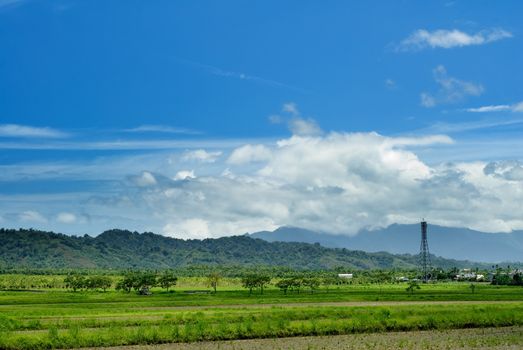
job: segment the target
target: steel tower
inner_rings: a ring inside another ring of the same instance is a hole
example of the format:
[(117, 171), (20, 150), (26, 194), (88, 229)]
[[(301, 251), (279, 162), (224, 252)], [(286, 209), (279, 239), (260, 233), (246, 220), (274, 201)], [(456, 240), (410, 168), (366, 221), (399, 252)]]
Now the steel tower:
[(429, 281), (431, 277), (431, 265), (430, 256), (427, 238), (427, 222), (423, 219), (421, 222), (421, 240), (419, 258), (419, 263), (422, 274), (422, 279), (425, 283)]

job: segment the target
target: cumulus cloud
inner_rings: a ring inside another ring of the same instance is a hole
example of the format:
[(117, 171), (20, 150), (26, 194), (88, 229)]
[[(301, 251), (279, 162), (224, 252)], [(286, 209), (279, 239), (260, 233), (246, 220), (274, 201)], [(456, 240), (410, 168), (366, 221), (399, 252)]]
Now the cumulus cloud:
[(205, 238), (209, 236), (210, 232), (208, 224), (205, 220), (196, 218), (191, 218), (178, 223), (169, 223), (164, 226), (163, 231), (164, 234), (171, 237), (186, 239), (201, 239)]
[(140, 175), (130, 177), (131, 181), (137, 186), (142, 187), (148, 187), (153, 186), (157, 184), (157, 181), (155, 177), (152, 173), (147, 171), (143, 171)]
[(267, 147), (263, 145), (253, 145), (247, 144), (247, 145), (237, 148), (232, 152), (227, 161), (230, 164), (242, 164), (256, 162), (261, 162), (266, 161), (270, 159), (272, 155), (271, 150)]
[[(490, 231), (506, 231), (523, 229), (523, 221), (520, 217), (523, 200), (523, 165), (518, 162), (489, 162), (481, 161), (426, 163), (418, 155), (425, 150), (444, 149), (454, 153), (459, 145), (446, 135), (431, 135), (416, 137), (389, 137), (374, 133), (331, 133), (312, 136), (295, 135), (276, 141), (244, 144), (229, 151), (213, 163), (198, 164), (198, 177), (190, 170), (160, 162), (141, 161), (118, 168), (134, 169), (135, 176), (127, 176), (128, 181), (119, 181), (110, 193), (100, 192), (87, 198), (75, 194), (57, 196), (8, 198), (1, 196), (1, 202), (8, 203), (14, 214), (8, 214), (5, 207), (1, 213), (7, 221), (17, 223), (38, 223), (45, 227), (57, 222), (59, 213), (90, 212), (89, 227), (121, 227), (159, 232), (181, 238), (213, 237), (272, 229), (286, 225), (342, 234), (355, 234), (359, 229), (383, 227), (395, 223), (414, 223), (424, 216), (435, 224), (464, 227)], [(74, 214), (77, 222), (62, 227), (81, 227), (82, 217)], [(41, 213), (58, 213), (50, 223)], [(26, 203), (42, 203), (28, 212)], [(158, 154), (159, 158), (173, 156), (170, 152)], [(73, 202), (82, 202), (73, 208), (65, 207)], [(68, 215), (62, 215), (62, 221), (73, 221)], [(510, 150), (515, 144), (509, 143)]]
[(487, 164), (484, 168), (484, 173), (487, 175), (496, 177), (507, 180), (516, 181), (523, 181), (523, 164), (519, 161), (500, 161), (496, 162), (491, 162)]
[(293, 135), (304, 136), (314, 136), (319, 135), (323, 132), (317, 123), (313, 118), (304, 118), (301, 114), (296, 103), (292, 102), (287, 102), (282, 107), (282, 113), (287, 116), (274, 115), (270, 115), (268, 118), (270, 123), (275, 124), (282, 124), (285, 120), (289, 129)]
[(439, 104), (448, 104), (462, 102), (467, 96), (480, 96), (484, 91), (484, 87), (480, 84), (462, 80), (449, 76), (445, 67), (440, 65), (433, 70), (434, 80), (439, 86), (439, 91), (435, 94), (424, 92), (420, 93), (420, 104), (423, 106), (428, 108), (433, 107)]
[(57, 215), (56, 220), (61, 223), (68, 224), (72, 224), (77, 222), (77, 217), (75, 214), (67, 212), (62, 212)]
[(222, 155), (222, 151), (213, 151), (209, 152), (203, 149), (197, 149), (199, 150), (187, 151), (185, 152), (182, 157), (182, 161), (195, 161), (205, 163), (213, 163)]
[(398, 45), (396, 49), (399, 51), (416, 51), (428, 48), (442, 48), (447, 49), (451, 48), (486, 44), (508, 38), (512, 38), (512, 33), (502, 29), (494, 29), (484, 30), (476, 33), (470, 34), (456, 29), (450, 30), (443, 29), (431, 31), (420, 29), (415, 31)]
[(51, 128), (47, 127), (37, 127), (29, 126), (14, 124), (0, 124), (0, 137), (11, 137), (34, 138), (61, 138), (69, 136), (67, 133)]
[(515, 182), (516, 174), (509, 181), (507, 171), (491, 172), (489, 164), (478, 162), (430, 166), (419, 159), (411, 147), (433, 147), (438, 144), (451, 144), (452, 140), (443, 134), (421, 137), (387, 137), (374, 133), (331, 133), (324, 136), (311, 137), (293, 136), (271, 145), (260, 145), (271, 150), (271, 154), (256, 168), (236, 167), (234, 175), (229, 171), (183, 181), (162, 182), (150, 189), (144, 190), (136, 200), (157, 216), (155, 220), (164, 222), (163, 232), (177, 237), (190, 238), (238, 234), (289, 225), (336, 233), (353, 234), (363, 228), (383, 227), (393, 223), (413, 223), (423, 216), (438, 224), (462, 226), (485, 230), (502, 231), (523, 228), (523, 222), (514, 215), (507, 217), (505, 209), (519, 205), (523, 191), (523, 182)]
[(467, 112), (478, 113), (504, 112), (508, 111), (511, 112), (523, 112), (523, 101), (510, 105), (505, 104), (501, 105), (491, 105), (478, 107), (474, 108), (470, 108), (466, 109)]
[(313, 136), (321, 134), (322, 130), (316, 122), (316, 121), (311, 118), (306, 119), (298, 118), (294, 118), (289, 121), (289, 128), (293, 135), (304, 136)]
[(195, 174), (193, 170), (182, 170), (177, 172), (173, 179), (176, 180), (181, 180), (192, 179), (196, 178)]

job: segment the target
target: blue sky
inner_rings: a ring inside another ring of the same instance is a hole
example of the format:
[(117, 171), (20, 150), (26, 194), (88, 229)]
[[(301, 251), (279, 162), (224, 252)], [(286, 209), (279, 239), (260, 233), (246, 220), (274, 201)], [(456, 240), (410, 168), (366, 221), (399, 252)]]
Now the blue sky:
[[(84, 1), (0, 0), (0, 226), (43, 228), (67, 233), (94, 234), (113, 227), (148, 230), (184, 238), (217, 236), (291, 225), (350, 235), (361, 229), (417, 221), (422, 215), (437, 223), (495, 231), (523, 230), (523, 221), (514, 213), (521, 209), (523, 105), (523, 46), (520, 2), (454, 1), (396, 1), (326, 2), (313, 1), (261, 2), (229, 1)], [(438, 195), (438, 200), (419, 202), (419, 197)]]

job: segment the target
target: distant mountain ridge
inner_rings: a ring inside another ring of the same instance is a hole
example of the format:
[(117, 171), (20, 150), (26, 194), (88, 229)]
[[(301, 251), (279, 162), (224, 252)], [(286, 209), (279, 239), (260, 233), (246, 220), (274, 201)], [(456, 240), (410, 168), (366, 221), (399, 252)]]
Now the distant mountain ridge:
[[(429, 224), (428, 231), (428, 240), (430, 252), (435, 255), (453, 259), (483, 262), (523, 262), (523, 231), (515, 231), (511, 233), (486, 233), (467, 229), (438, 226)], [(394, 224), (386, 228), (372, 231), (364, 230), (353, 236), (325, 234), (295, 227), (282, 227), (272, 232), (268, 231), (255, 232), (249, 236), (262, 239), (272, 242), (276, 241), (293, 242), (319, 243), (325, 247), (342, 248), (372, 252), (386, 251), (395, 254), (415, 254), (419, 252), (420, 242), (420, 224), (406, 225)]]
[[(280, 242), (271, 242), (246, 236), (234, 236), (215, 239), (193, 240), (175, 239), (152, 233), (140, 233), (123, 230), (109, 230), (95, 237), (88, 236), (78, 237), (34, 230), (14, 230), (0, 229), (0, 268), (84, 268), (125, 269), (129, 268), (158, 269), (205, 265), (213, 266), (228, 265), (253, 267), (258, 266), (278, 266), (299, 269), (329, 269), (339, 267), (350, 269), (362, 269), (415, 268), (417, 264), (417, 256), (408, 254), (396, 255), (384, 252), (370, 253), (339, 248), (327, 248), (317, 244)], [(483, 267), (487, 265), (441, 258), (433, 256), (434, 266), (445, 268), (458, 267)]]

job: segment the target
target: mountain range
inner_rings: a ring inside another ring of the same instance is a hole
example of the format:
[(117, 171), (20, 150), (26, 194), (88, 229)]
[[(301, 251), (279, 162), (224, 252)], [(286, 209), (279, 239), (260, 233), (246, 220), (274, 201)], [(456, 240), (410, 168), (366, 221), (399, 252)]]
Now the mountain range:
[[(419, 224), (407, 225), (394, 224), (386, 228), (375, 230), (364, 230), (353, 236), (322, 233), (294, 227), (281, 227), (274, 231), (265, 231), (253, 233), (250, 237), (263, 239), (269, 241), (318, 243), (326, 247), (377, 252), (384, 251), (395, 254), (415, 254), (419, 252), (421, 236)], [(428, 224), (428, 240), (430, 252), (435, 255), (453, 259), (495, 263), (508, 262), (523, 262), (523, 231), (515, 231), (511, 233), (488, 233), (461, 228), (446, 227)]]
[[(150, 269), (180, 268), (199, 265), (218, 266), (240, 266), (245, 267), (268, 266), (288, 267), (295, 269), (331, 269), (341, 267), (345, 269), (362, 269), (417, 268), (417, 256), (412, 254), (393, 254), (386, 252), (371, 253), (343, 248), (328, 248), (317, 243), (283, 242), (270, 242), (247, 235), (198, 240), (186, 240), (171, 238), (152, 233), (141, 233), (115, 229), (106, 231), (95, 237), (87, 236), (73, 236), (30, 229), (26, 230), (0, 229), (0, 270), (19, 269), (51, 269), (55, 268), (68, 269), (84, 268), (93, 269), (125, 269), (129, 268)], [(467, 261), (447, 259), (432, 256), (433, 265), (447, 269), (453, 267), (487, 267), (487, 264), (475, 264)], [(287, 229), (266, 234), (274, 238), (280, 238), (279, 233), (306, 232)], [(253, 236), (264, 236), (263, 232)], [(309, 232), (314, 237), (319, 237)]]

